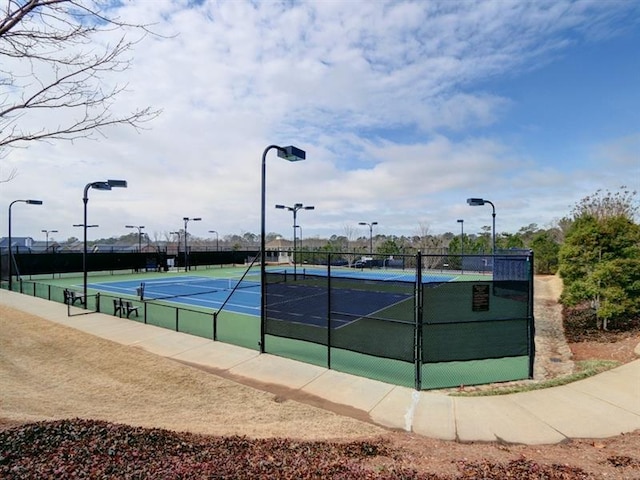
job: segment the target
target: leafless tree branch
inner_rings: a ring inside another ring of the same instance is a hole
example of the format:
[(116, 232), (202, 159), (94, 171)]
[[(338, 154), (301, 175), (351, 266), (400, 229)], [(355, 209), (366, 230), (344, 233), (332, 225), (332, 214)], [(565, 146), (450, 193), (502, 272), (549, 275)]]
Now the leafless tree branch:
[[(95, 134), (104, 135), (107, 128), (119, 125), (128, 125), (137, 130), (159, 115), (161, 111), (148, 107), (138, 108), (127, 114), (114, 113), (117, 98), (126, 90), (127, 84), (106, 87), (105, 75), (127, 71), (132, 64), (128, 55), (136, 44), (148, 34), (154, 34), (147, 25), (130, 24), (110, 15), (110, 3), (99, 0), (7, 0), (0, 19), (0, 158), (5, 148), (20, 146), (26, 142), (48, 140), (74, 140), (80, 138), (92, 138)], [(115, 43), (101, 43), (95, 38), (109, 32), (122, 32)], [(136, 38), (130, 39), (131, 32), (136, 33)]]

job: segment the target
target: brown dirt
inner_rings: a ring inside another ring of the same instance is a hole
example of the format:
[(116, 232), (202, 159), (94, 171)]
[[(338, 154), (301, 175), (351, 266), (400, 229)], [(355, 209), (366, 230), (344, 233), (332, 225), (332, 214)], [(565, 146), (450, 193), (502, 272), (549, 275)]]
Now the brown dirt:
[[(310, 440), (328, 440), (383, 439), (399, 452), (391, 458), (375, 457), (368, 462), (379, 471), (392, 466), (412, 468), (419, 471), (454, 477), (460, 475), (459, 461), (505, 463), (523, 458), (545, 465), (567, 465), (580, 468), (589, 473), (589, 478), (616, 479), (640, 479), (640, 431), (608, 439), (571, 441), (563, 444), (538, 446), (508, 445), (497, 443), (459, 443), (430, 439), (414, 434), (383, 429), (369, 422), (365, 414), (267, 385), (244, 385), (220, 375), (153, 355), (140, 349), (122, 346), (0, 305), (0, 430), (28, 422), (79, 417), (146, 427), (154, 427), (211, 435), (245, 435), (251, 438), (281, 437)], [(573, 370), (575, 360), (595, 358), (628, 361), (635, 359), (633, 349), (640, 341), (636, 335), (605, 343), (593, 341), (568, 344), (564, 338), (557, 300), (561, 286), (555, 277), (536, 278), (536, 379), (550, 378)]]

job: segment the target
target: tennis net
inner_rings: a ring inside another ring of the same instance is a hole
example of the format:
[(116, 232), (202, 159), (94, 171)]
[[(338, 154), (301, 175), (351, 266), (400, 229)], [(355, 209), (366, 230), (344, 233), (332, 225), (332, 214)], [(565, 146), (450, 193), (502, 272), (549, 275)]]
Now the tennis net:
[(140, 298), (145, 301), (152, 300), (160, 300), (181, 297), (188, 297), (244, 288), (252, 288), (259, 289), (260, 285), (259, 276), (250, 275), (241, 279), (229, 278), (215, 278), (195, 277), (167, 280), (159, 280), (142, 282), (139, 289)]

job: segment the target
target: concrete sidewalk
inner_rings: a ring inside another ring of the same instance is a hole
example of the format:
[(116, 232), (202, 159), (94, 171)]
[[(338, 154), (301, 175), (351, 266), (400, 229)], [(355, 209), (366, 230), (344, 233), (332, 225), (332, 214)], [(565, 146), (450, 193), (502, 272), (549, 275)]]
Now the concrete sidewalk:
[(67, 316), (67, 305), (2, 290), (0, 294), (0, 303), (123, 345), (140, 347), (157, 355), (227, 371), (232, 374), (262, 382), (286, 387), (365, 411), (375, 423), (439, 439), (463, 441), (501, 441), (510, 443), (541, 444), (557, 443), (570, 438), (604, 438), (640, 429), (640, 359), (593, 377), (563, 386), (508, 395), (479, 397), (456, 397), (436, 392), (421, 392), (327, 369), (255, 351), (104, 314)]

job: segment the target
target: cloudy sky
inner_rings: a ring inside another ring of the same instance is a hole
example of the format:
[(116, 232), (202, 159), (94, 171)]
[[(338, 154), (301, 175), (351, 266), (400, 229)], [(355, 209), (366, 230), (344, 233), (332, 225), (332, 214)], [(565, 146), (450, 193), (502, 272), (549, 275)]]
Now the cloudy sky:
[(3, 176), (15, 168), (19, 172), (11, 182), (0, 184), (0, 236), (7, 235), (7, 204), (16, 199), (43, 199), (42, 207), (16, 203), (12, 210), (12, 234), (44, 240), (43, 229), (60, 231), (49, 238), (60, 240), (83, 233), (71, 225), (82, 222), (84, 185), (92, 181), (126, 178), (129, 188), (89, 192), (88, 223), (100, 225), (88, 233), (90, 239), (127, 234), (126, 224), (143, 225), (153, 239), (183, 227), (183, 217), (202, 217), (202, 222), (189, 222), (189, 233), (202, 237), (260, 231), (260, 170), (262, 153), (267, 145), (295, 145), (307, 151), (306, 162), (286, 163), (271, 150), (267, 158), (267, 231), (292, 236), (292, 214), (273, 205), (314, 205), (316, 210), (297, 213), (305, 237), (343, 235), (348, 227), (367, 237), (368, 229), (357, 222), (379, 222), (373, 233), (413, 235), (427, 227), (432, 234), (460, 231), (456, 219), (464, 219), (465, 233), (474, 233), (491, 224), (491, 206), (469, 207), (467, 197), (482, 197), (495, 203), (497, 232), (514, 232), (531, 223), (548, 229), (579, 200), (599, 189), (615, 191), (623, 184), (640, 190), (640, 3), (633, 0), (440, 1), (196, 1), (142, 0), (124, 3), (116, 14), (126, 22), (152, 24), (157, 36), (148, 36), (132, 50), (133, 67), (108, 81), (129, 84), (115, 109), (152, 106), (163, 113), (141, 133), (126, 127), (111, 128), (93, 140), (33, 144), (8, 151), (0, 161)]

